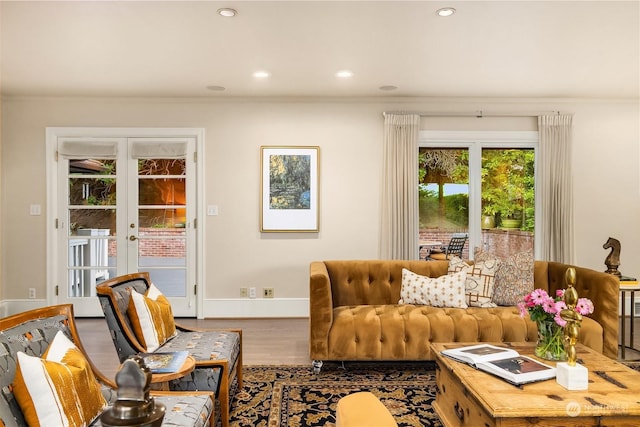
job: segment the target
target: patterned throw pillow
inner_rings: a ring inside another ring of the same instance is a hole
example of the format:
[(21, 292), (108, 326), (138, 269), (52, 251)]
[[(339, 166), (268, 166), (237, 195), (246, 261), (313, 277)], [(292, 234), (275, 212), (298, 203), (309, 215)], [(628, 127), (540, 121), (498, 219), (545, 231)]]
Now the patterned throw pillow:
[(488, 259), (482, 262), (476, 262), (472, 265), (467, 264), (463, 259), (455, 256), (450, 260), (448, 270), (449, 274), (461, 271), (465, 271), (467, 274), (465, 286), (466, 302), (469, 306), (482, 307), (496, 307), (492, 300), (494, 289), (495, 274), (501, 261), (494, 259)]
[(435, 307), (444, 307), (467, 308), (465, 300), (465, 281), (467, 273), (464, 271), (450, 275), (445, 275), (435, 278), (431, 278), (414, 273), (406, 269), (402, 269), (402, 275), (401, 298), (398, 304), (412, 304), (427, 305)]
[[(495, 282), (493, 300), (495, 304), (503, 306), (514, 306), (521, 302), (523, 297), (534, 290), (534, 259), (533, 254), (529, 251), (519, 252), (502, 259), (495, 276)], [(479, 261), (496, 258), (496, 256), (479, 248), (475, 248), (474, 253), (474, 260)]]
[(103, 410), (108, 405), (101, 392), (101, 388), (94, 375), (88, 362), (80, 351), (60, 330), (41, 359), (21, 352), (17, 353), (16, 373), (13, 385), (14, 394), (29, 426), (88, 426)]
[(171, 338), (177, 334), (174, 319), (170, 303), (157, 287), (152, 283), (144, 296), (132, 289), (127, 313), (132, 324), (134, 333), (143, 346), (145, 346), (147, 352), (153, 352)]

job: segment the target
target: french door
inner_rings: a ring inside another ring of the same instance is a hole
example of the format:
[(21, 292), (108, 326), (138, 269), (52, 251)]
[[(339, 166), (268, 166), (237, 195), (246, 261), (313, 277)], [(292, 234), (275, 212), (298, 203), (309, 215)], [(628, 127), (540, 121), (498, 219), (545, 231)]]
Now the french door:
[(77, 316), (102, 316), (96, 293), (96, 286), (103, 281), (119, 275), (141, 271), (149, 272), (152, 281), (170, 300), (175, 315), (192, 317), (196, 315), (196, 182), (196, 137), (108, 137), (58, 136), (55, 142), (57, 146), (57, 169), (55, 234), (57, 247), (56, 278), (55, 290), (57, 303), (72, 303)]

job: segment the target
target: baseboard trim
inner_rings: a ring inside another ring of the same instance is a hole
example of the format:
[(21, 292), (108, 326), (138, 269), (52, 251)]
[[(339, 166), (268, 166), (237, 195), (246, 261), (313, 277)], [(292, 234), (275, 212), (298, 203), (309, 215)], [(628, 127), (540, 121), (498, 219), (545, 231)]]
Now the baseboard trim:
[(242, 318), (295, 317), (309, 317), (309, 298), (275, 298), (271, 299), (259, 298), (254, 299), (242, 298), (237, 299), (206, 299), (204, 303), (203, 318)]

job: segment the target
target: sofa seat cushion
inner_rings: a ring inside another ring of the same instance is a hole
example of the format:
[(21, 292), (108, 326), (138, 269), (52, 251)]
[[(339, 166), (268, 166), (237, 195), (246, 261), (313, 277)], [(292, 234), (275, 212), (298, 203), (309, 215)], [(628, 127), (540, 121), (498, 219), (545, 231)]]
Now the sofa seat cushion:
[[(470, 307), (466, 309), (454, 308), (441, 308), (421, 305), (401, 304), (387, 305), (362, 305), (337, 307), (333, 309), (333, 322), (328, 337), (328, 360), (434, 360), (430, 347), (431, 342), (463, 342), (467, 343), (486, 342), (512, 342), (537, 341), (537, 329), (534, 322), (521, 318), (517, 307), (494, 307), (490, 308)], [(581, 337), (586, 334), (593, 340), (598, 340), (594, 336), (602, 336), (602, 327), (592, 319), (585, 317), (581, 330)], [(602, 352), (602, 342), (585, 342), (579, 341), (598, 351)]]
[(161, 352), (186, 350), (198, 362), (222, 359), (233, 361), (237, 360), (240, 352), (240, 336), (238, 332), (224, 331), (179, 331), (175, 337), (170, 340), (164, 345), (157, 350)]
[(156, 351), (162, 352), (187, 351), (196, 361), (196, 369), (187, 375), (170, 382), (170, 389), (183, 391), (192, 390), (217, 390), (221, 380), (220, 376), (221, 368), (207, 365), (207, 361), (214, 365), (216, 360), (228, 360), (229, 369), (233, 371), (233, 366), (237, 363), (240, 354), (241, 340), (239, 333), (227, 331), (186, 331), (180, 330), (176, 335)]

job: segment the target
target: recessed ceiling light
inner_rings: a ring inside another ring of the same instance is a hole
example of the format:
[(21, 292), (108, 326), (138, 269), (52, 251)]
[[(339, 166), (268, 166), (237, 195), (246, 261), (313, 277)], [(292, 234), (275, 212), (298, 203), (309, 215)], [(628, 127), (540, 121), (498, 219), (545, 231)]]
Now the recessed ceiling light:
[(217, 12), (220, 16), (227, 17), (233, 17), (237, 15), (237, 11), (235, 9), (229, 8), (221, 8), (217, 10)]
[(260, 78), (260, 79), (269, 77), (270, 75), (270, 73), (266, 71), (257, 71), (253, 73), (253, 76), (256, 78)]
[(206, 86), (206, 90), (207, 89), (211, 91), (222, 91), (226, 90), (226, 88), (222, 86), (214, 85), (208, 85), (210, 86)]
[(436, 14), (441, 17), (447, 17), (453, 15), (456, 11), (456, 9), (451, 7), (444, 7), (446, 8), (441, 8), (436, 11)]
[(336, 75), (337, 77), (342, 78), (348, 78), (353, 76), (353, 72), (352, 72), (348, 70), (341, 70), (336, 73)]
[(384, 91), (392, 91), (398, 89), (397, 86), (391, 85), (384, 85), (379, 87), (379, 90)]

